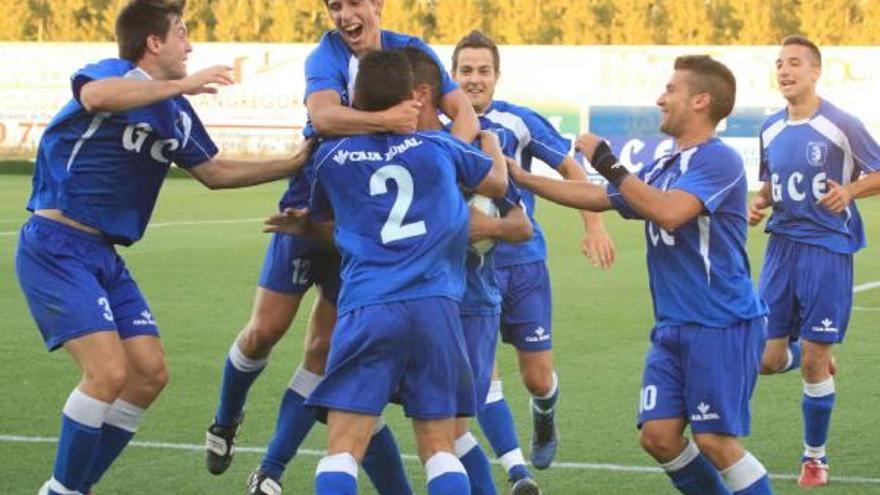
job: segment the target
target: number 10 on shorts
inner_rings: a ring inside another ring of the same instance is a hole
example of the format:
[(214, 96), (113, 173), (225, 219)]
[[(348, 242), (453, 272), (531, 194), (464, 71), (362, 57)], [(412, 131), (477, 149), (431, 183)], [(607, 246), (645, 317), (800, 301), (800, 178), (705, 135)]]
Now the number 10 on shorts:
[(644, 412), (652, 410), (656, 407), (657, 395), (657, 387), (653, 385), (649, 385), (642, 388), (640, 392), (639, 411), (640, 414)]

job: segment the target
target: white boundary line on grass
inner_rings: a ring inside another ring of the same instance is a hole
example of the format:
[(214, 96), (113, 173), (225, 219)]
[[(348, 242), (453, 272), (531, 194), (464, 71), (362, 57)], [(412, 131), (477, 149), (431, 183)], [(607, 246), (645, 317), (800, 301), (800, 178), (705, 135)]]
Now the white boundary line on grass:
[[(148, 225), (148, 229), (167, 227), (185, 226), (208, 225), (222, 225), (231, 224), (250, 223), (262, 221), (266, 218), (244, 218), (240, 219), (214, 220), (193, 220), (181, 221), (159, 222), (152, 223)], [(4, 231), (0, 232), (0, 236), (17, 236), (19, 232), (17, 229), (13, 231)]]
[[(600, 463), (574, 462), (554, 462), (552, 467), (556, 469), (589, 470), (640, 473), (660, 474), (664, 471), (657, 467)], [(134, 447), (202, 452), (204, 449), (204, 445), (143, 441), (132, 441), (130, 445)], [(9, 443), (57, 443), (57, 438), (49, 437), (14, 435), (6, 435), (0, 434), (0, 442)], [(875, 478), (856, 476), (841, 476), (835, 475), (832, 480), (836, 483), (869, 484), (880, 484), (880, 478)], [(261, 454), (265, 453), (266, 448), (247, 446), (240, 446), (236, 445), (235, 450), (239, 452)], [(300, 449), (297, 454), (312, 457), (323, 457), (326, 452), (307, 449)], [(793, 480), (798, 476), (787, 474), (770, 474), (772, 479)], [(417, 462), (418, 456), (404, 454), (403, 458), (408, 461)], [(493, 460), (493, 464), (499, 464), (498, 460)]]
[(880, 288), (880, 281), (872, 281), (874, 282), (869, 282), (861, 284), (854, 286), (853, 291), (855, 293), (863, 292), (866, 291), (877, 288)]

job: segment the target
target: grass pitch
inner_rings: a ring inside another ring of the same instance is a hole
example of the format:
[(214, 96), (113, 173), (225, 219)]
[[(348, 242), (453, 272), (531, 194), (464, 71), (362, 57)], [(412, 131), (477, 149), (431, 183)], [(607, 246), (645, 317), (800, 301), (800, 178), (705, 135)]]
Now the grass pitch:
[[(281, 394), (301, 356), (305, 311), (301, 311), (287, 336), (276, 348), (268, 368), (252, 389), (235, 463), (220, 478), (207, 474), (200, 445), (215, 408), (222, 364), (232, 340), (249, 316), (254, 290), (268, 236), (260, 233), (260, 219), (272, 212), (284, 185), (274, 184), (245, 190), (209, 192), (191, 179), (167, 180), (146, 239), (129, 249), (119, 249), (149, 300), (161, 329), (172, 374), (171, 382), (148, 414), (135, 440), (96, 489), (97, 494), (243, 494), (245, 480), (271, 435)], [(553, 287), (556, 362), (561, 382), (559, 413), (561, 444), (555, 467), (535, 474), (546, 494), (676, 494), (637, 443), (634, 424), (642, 365), (652, 318), (641, 222), (625, 222), (613, 213), (606, 214), (606, 223), (618, 246), (618, 261), (607, 273), (592, 269), (579, 253), (579, 219), (574, 212), (542, 202), (538, 213), (548, 239)], [(0, 494), (32, 494), (51, 473), (60, 409), (79, 377), (74, 365), (63, 351), (47, 354), (17, 285), (13, 262), (17, 231), (27, 215), (23, 208), (30, 190), (30, 177), (0, 174), (0, 305), (4, 341), (0, 351)], [(838, 348), (838, 395), (829, 445), (832, 485), (819, 491), (825, 495), (880, 494), (880, 427), (877, 420), (880, 409), (880, 332), (880, 287), (857, 292), (846, 344)], [(775, 476), (772, 484), (777, 494), (801, 493), (794, 482), (801, 450), (800, 377), (796, 374), (761, 378), (753, 402), (753, 433), (745, 442)], [(871, 245), (856, 257), (856, 285), (880, 281), (880, 199), (860, 201)], [(312, 493), (314, 470), (325, 440), (321, 425), (315, 428), (283, 479), (286, 494)], [(498, 350), (507, 396), (518, 422), (521, 443), (527, 456), (530, 430), (526, 394), (518, 379), (513, 351), (503, 344)], [(415, 453), (410, 426), (394, 406), (385, 411), (404, 453)], [(759, 271), (766, 237), (760, 230), (751, 230), (749, 248), (754, 276)], [(422, 468), (411, 456), (406, 464), (417, 493), (425, 493)], [(365, 476), (361, 475), (361, 493), (373, 493)], [(494, 466), (499, 487), (505, 487), (502, 468)]]

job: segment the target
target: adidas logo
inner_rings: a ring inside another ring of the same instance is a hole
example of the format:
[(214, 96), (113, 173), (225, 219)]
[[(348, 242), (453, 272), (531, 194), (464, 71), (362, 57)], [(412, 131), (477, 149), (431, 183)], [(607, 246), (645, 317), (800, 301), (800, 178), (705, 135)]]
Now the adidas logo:
[(533, 336), (526, 337), (525, 340), (532, 343), (537, 342), (543, 342), (549, 340), (551, 337), (543, 327), (538, 327), (534, 332), (535, 335)]
[(701, 401), (697, 408), (699, 414), (693, 414), (690, 418), (692, 422), (700, 422), (705, 421), (720, 420), (720, 415), (716, 413), (710, 413), (711, 406)]
[(816, 326), (812, 327), (812, 331), (816, 332), (831, 333), (835, 333), (839, 332), (838, 328), (834, 327), (834, 324), (832, 320), (827, 317), (820, 322), (822, 326)]

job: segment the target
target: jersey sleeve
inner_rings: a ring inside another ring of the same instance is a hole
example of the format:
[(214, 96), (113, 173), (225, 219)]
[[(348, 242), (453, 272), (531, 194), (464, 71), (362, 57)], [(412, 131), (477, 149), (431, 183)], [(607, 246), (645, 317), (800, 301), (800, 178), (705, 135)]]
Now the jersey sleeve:
[(461, 142), (454, 138), (446, 136), (437, 136), (437, 141), (441, 146), (447, 150), (455, 166), (457, 179), (460, 185), (467, 189), (473, 189), (479, 185), (488, 173), (492, 166), (492, 158), (475, 147)]
[(520, 206), (522, 199), (521, 193), (518, 186), (511, 176), (509, 178), (507, 190), (504, 197), (500, 198), (494, 198), (493, 201), (499, 212), (502, 217), (507, 215), (509, 211), (518, 206)]
[(106, 59), (95, 63), (86, 65), (75, 72), (71, 77), (71, 87), (74, 98), (79, 102), (82, 87), (87, 83), (92, 81), (114, 77), (121, 77), (133, 67), (131, 63), (121, 59)]
[(613, 208), (619, 213), (622, 218), (629, 219), (643, 219), (643, 217), (636, 212), (626, 201), (622, 194), (616, 187), (609, 183), (606, 187), (606, 193)]
[(529, 131), (530, 138), (525, 148), (530, 154), (554, 168), (560, 166), (571, 149), (571, 141), (560, 135), (550, 122), (540, 115), (530, 110), (521, 115)]
[(173, 161), (180, 167), (186, 169), (199, 165), (208, 161), (218, 154), (219, 150), (208, 134), (201, 120), (185, 98), (180, 97), (182, 111), (179, 119), (175, 125), (175, 133), (179, 135), (180, 147), (174, 152)]
[(411, 45), (423, 51), (433, 59), (440, 69), (441, 75), (441, 92), (444, 96), (452, 91), (459, 88), (459, 85), (454, 81), (436, 53), (431, 47), (422, 40), (418, 38), (413, 38)]
[(847, 134), (847, 138), (851, 147), (854, 160), (861, 171), (867, 173), (880, 171), (880, 147), (877, 142), (870, 134), (860, 120), (854, 118)]
[(306, 58), (305, 67), (306, 85), (304, 96), (304, 101), (313, 93), (325, 90), (332, 90), (343, 96), (347, 90), (344, 75), (340, 73), (335, 60), (337, 55), (333, 50), (329, 34), (325, 34), (315, 49)]
[(711, 213), (714, 213), (730, 192), (734, 190), (737, 183), (744, 179), (745, 170), (741, 160), (734, 150), (723, 149), (716, 151), (709, 149), (702, 153), (698, 152), (691, 158), (687, 171), (673, 184), (672, 188), (684, 191), (698, 198), (703, 204), (705, 209)]

